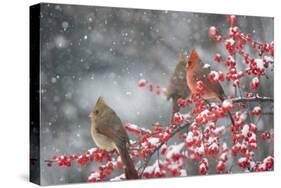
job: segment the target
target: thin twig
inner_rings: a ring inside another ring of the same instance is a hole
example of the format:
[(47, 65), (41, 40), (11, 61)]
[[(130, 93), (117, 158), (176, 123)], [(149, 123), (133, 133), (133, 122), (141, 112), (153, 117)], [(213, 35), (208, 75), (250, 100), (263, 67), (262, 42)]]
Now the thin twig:
[(274, 112), (264, 112), (262, 113), (260, 114), (262, 115), (274, 115)]
[[(146, 157), (144, 165), (142, 170), (140, 174), (140, 178), (143, 175), (144, 171), (149, 163), (149, 162), (151, 158), (157, 150), (158, 151), (164, 144), (168, 141), (164, 142), (163, 142), (158, 146)], [(169, 139), (171, 139), (174, 135), (190, 125), (191, 123), (189, 122), (187, 122), (181, 126), (179, 126), (175, 127), (173, 133), (171, 133)]]

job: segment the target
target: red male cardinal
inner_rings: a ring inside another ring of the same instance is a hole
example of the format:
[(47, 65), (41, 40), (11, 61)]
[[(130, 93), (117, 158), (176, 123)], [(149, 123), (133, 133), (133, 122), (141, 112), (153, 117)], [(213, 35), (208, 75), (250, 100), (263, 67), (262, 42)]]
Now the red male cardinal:
[[(226, 96), (223, 89), (219, 83), (217, 82), (213, 82), (209, 79), (210, 67), (208, 66), (203, 66), (205, 65), (201, 60), (198, 54), (195, 49), (192, 49), (192, 50), (188, 59), (188, 62), (186, 66), (186, 78), (187, 84), (192, 93), (196, 93), (197, 83), (198, 81), (202, 81), (204, 84), (204, 93), (202, 97), (206, 99), (215, 98), (222, 103), (225, 100)], [(235, 124), (230, 112), (228, 110), (228, 114), (233, 125)]]
[(91, 134), (93, 139), (97, 146), (107, 151), (111, 151), (115, 149), (119, 152), (122, 162), (124, 166), (125, 175), (126, 179), (138, 179), (138, 174), (135, 168), (134, 163), (129, 154), (128, 147), (129, 142), (129, 138), (125, 129), (120, 119), (113, 109), (112, 109), (107, 105), (102, 97), (99, 97), (97, 101), (94, 109), (89, 115), (91, 122)]

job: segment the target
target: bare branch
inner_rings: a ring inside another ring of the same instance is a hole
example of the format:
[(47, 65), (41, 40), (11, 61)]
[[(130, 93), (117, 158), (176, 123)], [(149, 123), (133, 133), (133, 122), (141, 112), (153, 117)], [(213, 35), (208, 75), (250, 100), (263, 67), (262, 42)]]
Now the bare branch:
[(250, 102), (272, 102), (273, 104), (274, 100), (274, 99), (270, 97), (265, 97), (256, 96), (247, 98), (242, 98), (240, 97), (231, 99), (232, 103), (238, 103), (243, 102), (241, 103)]

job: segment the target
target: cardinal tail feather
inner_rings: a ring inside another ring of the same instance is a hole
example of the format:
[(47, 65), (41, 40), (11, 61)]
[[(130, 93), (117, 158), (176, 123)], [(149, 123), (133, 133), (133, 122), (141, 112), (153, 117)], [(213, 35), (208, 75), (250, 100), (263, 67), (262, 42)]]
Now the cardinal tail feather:
[(135, 167), (134, 163), (129, 154), (127, 147), (123, 145), (123, 146), (118, 147), (119, 152), (122, 162), (124, 166), (125, 175), (126, 179), (138, 179), (138, 174), (135, 168)]
[(232, 125), (235, 125), (235, 122), (229, 110), (228, 112), (227, 112), (232, 123)]

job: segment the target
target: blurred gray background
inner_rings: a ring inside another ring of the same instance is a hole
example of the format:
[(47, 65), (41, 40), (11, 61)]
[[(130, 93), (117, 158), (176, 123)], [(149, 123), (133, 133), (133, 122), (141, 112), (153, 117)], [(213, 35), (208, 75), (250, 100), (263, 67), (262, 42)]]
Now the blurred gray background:
[[(42, 103), (41, 108), (42, 112), (41, 119), (41, 161), (42, 171), (41, 176), (42, 184), (48, 184), (78, 182), (85, 182), (91, 170), (95, 169), (95, 163), (81, 168), (75, 165), (70, 168), (53, 167), (49, 168), (43, 160), (50, 159), (52, 154), (60, 155), (65, 154), (82, 154), (90, 148), (95, 147), (90, 135), (90, 123), (88, 115), (94, 106), (98, 96), (103, 96), (107, 102), (119, 115), (123, 122), (128, 121), (143, 127), (150, 128), (152, 124), (158, 121), (165, 126), (169, 122), (171, 111), (171, 104), (163, 95), (159, 96), (152, 94), (146, 89), (141, 89), (136, 86), (139, 79), (145, 79), (166, 88), (177, 61), (178, 53), (183, 50), (187, 56), (192, 48), (196, 48), (205, 63), (213, 64), (213, 57), (216, 52), (227, 54), (222, 45), (218, 45), (208, 37), (208, 28), (213, 25), (224, 31), (228, 28), (225, 15), (193, 13), (183, 12), (99, 7), (47, 4), (41, 4), (41, 99)], [(269, 18), (245, 16), (238, 16), (238, 25), (244, 33), (252, 33), (253, 38), (262, 41), (273, 41), (273, 19)], [(262, 95), (273, 96), (273, 72), (268, 72), (269, 79), (261, 80), (263, 86), (259, 91)], [(259, 122), (259, 129), (271, 129), (273, 125), (273, 116), (265, 116)], [(272, 144), (269, 144), (256, 156), (261, 159), (272, 153)], [(222, 83), (227, 94), (233, 94), (233, 89), (230, 84)], [(211, 66), (216, 70), (225, 70), (224, 65)], [(248, 80), (244, 79), (242, 86), (248, 91)], [(272, 111), (272, 106), (264, 105), (263, 110)], [(196, 168), (192, 174), (197, 174)], [(242, 71), (244, 66), (239, 65)], [(209, 174), (216, 172), (211, 170)]]

